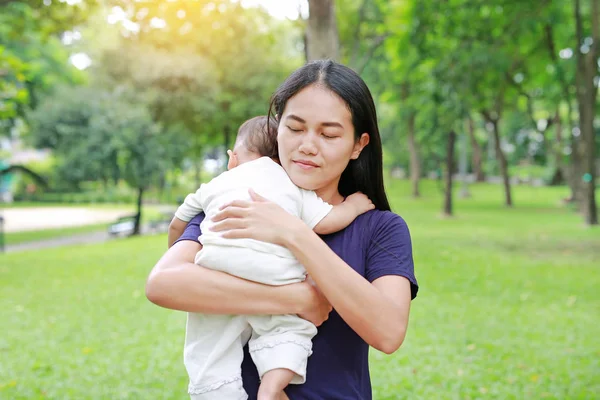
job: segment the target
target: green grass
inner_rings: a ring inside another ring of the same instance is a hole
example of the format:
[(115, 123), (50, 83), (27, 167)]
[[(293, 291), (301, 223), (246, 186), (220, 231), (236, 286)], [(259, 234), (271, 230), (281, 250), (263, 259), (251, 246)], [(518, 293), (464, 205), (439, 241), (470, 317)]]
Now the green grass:
[(56, 229), (50, 229), (31, 231), (5, 233), (5, 245), (13, 245), (21, 243), (38, 241), (42, 240), (88, 233), (103, 231), (107, 229), (108, 223), (98, 224)]
[[(456, 217), (441, 218), (441, 196), (433, 183), (424, 183), (422, 200), (410, 199), (407, 182), (394, 182), (388, 187), (394, 210), (407, 220), (412, 234), (417, 275), (421, 287), (418, 298), (413, 302), (408, 336), (402, 348), (392, 357), (371, 351), (371, 370), (375, 399), (591, 399), (600, 397), (600, 295), (600, 228), (586, 229), (580, 216), (560, 206), (560, 199), (569, 193), (565, 188), (515, 188), (515, 209), (503, 208), (501, 186), (474, 186), (471, 199), (456, 199)], [(163, 235), (116, 241), (104, 244), (0, 255), (0, 311), (4, 329), (0, 341), (0, 398), (21, 399), (186, 399), (186, 377), (181, 356), (185, 314), (153, 307), (144, 297), (144, 283), (148, 272), (163, 251), (166, 239)]]

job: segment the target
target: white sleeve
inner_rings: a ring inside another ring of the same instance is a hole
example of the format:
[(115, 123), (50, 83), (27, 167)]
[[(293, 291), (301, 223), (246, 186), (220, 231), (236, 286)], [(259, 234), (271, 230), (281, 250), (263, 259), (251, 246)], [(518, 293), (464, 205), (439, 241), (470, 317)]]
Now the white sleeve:
[(204, 184), (194, 193), (188, 194), (185, 199), (183, 204), (179, 207), (175, 213), (175, 217), (185, 222), (188, 222), (197, 215), (203, 211), (201, 196), (202, 189), (205, 185)]
[(300, 217), (312, 230), (324, 217), (326, 217), (333, 208), (333, 206), (327, 203), (317, 196), (315, 192), (302, 189), (300, 189), (302, 196), (302, 205)]

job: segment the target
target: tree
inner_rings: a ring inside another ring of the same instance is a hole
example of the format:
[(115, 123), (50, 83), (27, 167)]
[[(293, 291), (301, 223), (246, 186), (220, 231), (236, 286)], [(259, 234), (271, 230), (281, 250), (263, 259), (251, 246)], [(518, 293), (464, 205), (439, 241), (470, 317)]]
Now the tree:
[(83, 1), (73, 5), (57, 1), (47, 5), (34, 0), (5, 0), (0, 3), (0, 122), (5, 126), (4, 133), (12, 126), (15, 118), (24, 116), (27, 109), (34, 109), (42, 95), (49, 92), (58, 82), (74, 82), (82, 78), (77, 70), (67, 62), (69, 55), (60, 40), (62, 34), (85, 21), (95, 6), (95, 1)]
[(120, 41), (118, 48), (106, 50), (102, 55), (94, 70), (96, 85), (113, 86), (124, 90), (123, 95), (128, 97), (128, 102), (146, 105), (154, 123), (159, 124), (188, 142), (186, 149), (187, 155), (193, 157), (197, 173), (197, 186), (201, 185), (199, 174), (203, 146), (207, 143), (216, 141), (216, 132), (210, 132), (209, 122), (218, 111), (215, 104), (218, 90), (213, 65), (205, 58), (184, 49), (169, 51), (146, 45)]
[(137, 190), (137, 209), (133, 235), (139, 235), (142, 210), (143, 193), (155, 183), (160, 175), (169, 168), (173, 166), (181, 154), (173, 154), (169, 158), (169, 152), (173, 153), (176, 148), (167, 139), (167, 135), (154, 123), (150, 114), (147, 110), (139, 106), (131, 106), (127, 108), (116, 108), (104, 128), (117, 132), (116, 138), (118, 153), (118, 164), (124, 178), (129, 186)]
[(237, 128), (246, 119), (266, 113), (270, 95), (289, 72), (300, 63), (300, 31), (288, 21), (276, 21), (263, 10), (243, 7), (237, 2), (223, 0), (217, 1), (202, 0), (196, 3), (175, 2), (155, 3), (122, 1), (129, 27), (133, 22), (138, 28), (134, 32), (125, 30), (122, 39), (113, 50), (104, 53), (99, 64), (99, 74), (108, 74), (113, 85), (133, 85), (139, 100), (148, 104), (154, 120), (169, 129), (174, 129), (187, 138), (189, 144), (187, 156), (194, 158), (199, 183), (199, 169), (204, 149), (208, 147), (228, 147), (232, 145)]
[(473, 171), (475, 175), (475, 180), (478, 182), (485, 182), (485, 176), (483, 168), (483, 157), (481, 147), (476, 137), (475, 133), (475, 129), (473, 119), (470, 115), (467, 118), (467, 131), (472, 151), (472, 165)]
[(143, 194), (166, 170), (180, 164), (185, 147), (181, 137), (163, 129), (153, 121), (150, 113), (143, 104), (125, 101), (129, 97), (120, 92), (109, 92), (91, 87), (63, 88), (53, 96), (46, 98), (35, 112), (29, 116), (32, 123), (32, 139), (37, 147), (51, 148), (60, 162), (57, 172), (61, 179), (75, 187), (85, 181), (114, 180), (124, 179), (138, 193), (134, 235), (139, 233), (142, 208)]
[(583, 201), (583, 208), (586, 225), (598, 225), (598, 219), (595, 195), (596, 161), (596, 147), (594, 127), (594, 121), (596, 108), (597, 88), (600, 83), (593, 81), (597, 78), (600, 53), (600, 0), (589, 0), (590, 14), (589, 22), (591, 35), (587, 37), (584, 32), (584, 22), (582, 14), (581, 0), (574, 0), (574, 16), (576, 28), (576, 35), (577, 43), (575, 49), (575, 54), (577, 67), (576, 72), (577, 99), (579, 115), (579, 127), (581, 134), (581, 139), (578, 144), (578, 152), (582, 155), (584, 175), (583, 176), (585, 192), (585, 197)]
[[(370, 55), (378, 53), (378, 59), (371, 61), (366, 69), (373, 76), (370, 80), (381, 92), (380, 97), (393, 104), (396, 110), (393, 123), (397, 130), (396, 134), (402, 137), (409, 154), (409, 170), (413, 197), (420, 197), (419, 184), (422, 173), (421, 151), (426, 151), (432, 142), (424, 132), (430, 132), (428, 128), (419, 124), (418, 110), (431, 99), (431, 92), (428, 87), (431, 69), (427, 63), (426, 58), (414, 35), (417, 24), (415, 18), (413, 5), (406, 3), (390, 3), (372, 0), (365, 0), (362, 4), (360, 11), (364, 15), (362, 25), (367, 28), (362, 28), (370, 37), (368, 50)], [(356, 27), (357, 31), (362, 27)]]
[[(339, 32), (340, 52), (341, 59), (343, 63), (353, 69), (364, 78), (373, 86), (386, 81), (379, 74), (390, 75), (388, 71), (378, 69), (377, 73), (365, 73), (368, 65), (379, 64), (385, 66), (390, 60), (386, 59), (385, 48), (386, 41), (391, 35), (400, 21), (388, 17), (395, 7), (388, 2), (383, 0), (346, 0), (336, 4), (336, 13), (339, 21), (343, 22), (338, 25)], [(378, 78), (382, 78), (380, 82), (373, 82)]]
[(309, 0), (309, 14), (306, 32), (306, 57), (308, 61), (312, 60), (325, 59), (339, 60), (339, 36), (336, 19), (335, 4), (335, 0)]
[(58, 180), (64, 189), (73, 189), (77, 190), (82, 182), (96, 180), (117, 182), (121, 177), (120, 172), (117, 167), (117, 151), (111, 138), (112, 132), (106, 129), (96, 130), (106, 110), (105, 93), (87, 87), (77, 88), (64, 87), (55, 91), (53, 95), (44, 99), (36, 110), (28, 114), (27, 118), (31, 126), (31, 131), (28, 139), (35, 148), (49, 148), (56, 152), (60, 157), (57, 167)]
[(454, 131), (450, 131), (448, 135), (447, 145), (446, 162), (445, 185), (444, 208), (444, 214), (447, 216), (451, 216), (453, 213), (452, 205), (453, 181), (452, 177), (454, 169), (454, 153), (456, 137), (456, 133)]
[(406, 121), (407, 125), (406, 130), (408, 142), (408, 146), (410, 157), (410, 175), (412, 190), (412, 197), (420, 197), (419, 184), (421, 173), (421, 166), (415, 129), (416, 112), (408, 102), (409, 97), (410, 83), (406, 81), (402, 85), (402, 93), (403, 105), (406, 109), (407, 116)]

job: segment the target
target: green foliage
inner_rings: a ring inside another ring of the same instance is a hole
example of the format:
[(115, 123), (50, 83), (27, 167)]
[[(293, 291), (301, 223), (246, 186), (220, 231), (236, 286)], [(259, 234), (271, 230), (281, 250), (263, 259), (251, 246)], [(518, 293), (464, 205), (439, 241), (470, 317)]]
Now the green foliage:
[[(574, 59), (559, 57), (559, 50), (572, 47), (573, 28), (571, 3), (552, 1), (547, 2), (479, 1), (466, 0), (448, 1), (439, 0), (422, 3), (400, 1), (388, 3), (384, 25), (389, 35), (385, 42), (385, 55), (379, 58), (381, 81), (386, 82), (380, 99), (396, 108), (394, 125), (402, 127), (391, 142), (405, 142), (406, 121), (412, 113), (416, 113), (417, 136), (425, 160), (443, 153), (445, 134), (452, 129), (463, 131), (463, 118), (470, 114), (472, 118), (483, 111), (493, 119), (510, 119), (506, 127), (501, 122), (504, 142), (521, 145), (517, 154), (509, 155), (511, 162), (517, 162), (524, 157), (529, 157), (529, 141), (517, 144), (514, 139), (522, 129), (531, 137), (538, 131), (538, 121), (545, 119), (549, 127), (558, 109), (564, 121), (572, 117), (564, 106), (573, 100)], [(543, 132), (547, 140), (534, 156), (539, 163), (547, 162), (545, 157), (553, 147), (554, 129)], [(403, 84), (407, 89), (409, 95), (402, 97)]]
[(26, 67), (23, 61), (7, 51), (6, 47), (0, 45), (0, 69), (2, 72), (2, 78), (0, 81), (0, 121), (16, 116), (18, 106), (26, 103), (28, 99), (28, 93), (24, 86), (25, 82), (25, 71)]
[(94, 7), (96, 1), (84, 1), (74, 5), (67, 4), (67, 2), (55, 1), (47, 5), (40, 1), (22, 1), (10, 0), (0, 3), (0, 122), (23, 116), (26, 109), (35, 108), (40, 97), (58, 83), (79, 81), (81, 77), (74, 67), (67, 62), (69, 55), (60, 40), (61, 34), (83, 22)]
[(127, 96), (117, 91), (110, 93), (91, 87), (64, 88), (51, 98), (47, 99), (30, 117), (32, 124), (31, 138), (36, 146), (51, 148), (59, 158), (57, 173), (63, 182), (68, 183), (72, 187), (78, 187), (82, 182), (91, 181), (117, 182), (121, 178), (125, 179), (130, 186), (140, 189), (146, 189), (166, 170), (180, 162), (184, 145), (181, 138), (162, 130), (152, 120), (150, 113), (141, 105), (126, 101)]
[[(299, 52), (295, 50), (294, 38), (298, 33), (291, 22), (276, 22), (262, 10), (242, 8), (237, 2), (221, 1), (201, 1), (193, 4), (179, 3), (151, 3), (125, 2), (128, 17), (139, 25), (139, 33), (129, 33), (117, 46), (103, 53), (98, 69), (100, 73), (108, 77), (108, 84), (131, 86), (135, 90), (136, 100), (147, 104), (154, 121), (185, 136), (188, 141), (188, 155), (200, 158), (206, 145), (231, 145), (239, 125), (247, 119), (267, 112), (269, 97), (276, 87), (292, 69), (300, 64)], [(162, 21), (165, 27), (157, 28), (156, 21)]]

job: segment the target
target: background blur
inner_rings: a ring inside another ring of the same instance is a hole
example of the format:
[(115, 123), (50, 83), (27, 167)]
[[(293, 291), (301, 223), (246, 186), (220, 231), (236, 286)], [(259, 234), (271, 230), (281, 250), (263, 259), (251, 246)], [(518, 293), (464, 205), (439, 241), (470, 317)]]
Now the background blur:
[(391, 357), (371, 351), (374, 399), (539, 399), (600, 399), (600, 296), (600, 241), (595, 184), (600, 170), (600, 0), (252, 0), (186, 1), (0, 0), (0, 250), (0, 312), (0, 398), (186, 399), (186, 376), (181, 359), (185, 314), (153, 307), (144, 297), (144, 278), (166, 248), (166, 226), (184, 196), (225, 169), (227, 151), (242, 121), (267, 112), (269, 96), (292, 71), (311, 59), (332, 58), (350, 66), (365, 79), (375, 98), (383, 141), (386, 184), (394, 211), (405, 218), (412, 232), (416, 272), (422, 289), (413, 304), (409, 334), (401, 350)]

